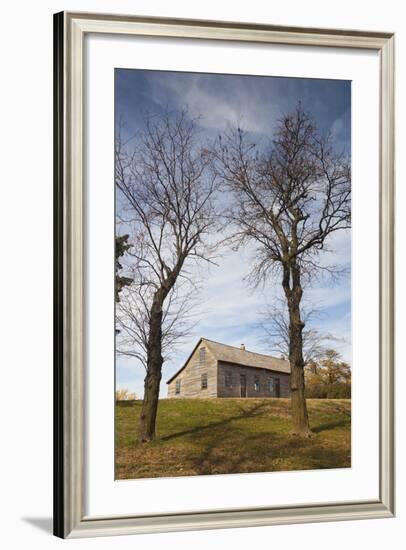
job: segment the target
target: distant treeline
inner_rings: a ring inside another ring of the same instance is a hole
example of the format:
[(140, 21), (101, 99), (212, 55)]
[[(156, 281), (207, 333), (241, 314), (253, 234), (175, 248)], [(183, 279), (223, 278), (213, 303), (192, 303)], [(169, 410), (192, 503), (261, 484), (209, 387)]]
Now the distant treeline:
[(340, 354), (334, 350), (328, 349), (320, 360), (310, 362), (305, 368), (305, 379), (306, 383), (305, 388), (306, 397), (311, 398), (351, 398), (351, 368), (349, 364), (341, 360)]

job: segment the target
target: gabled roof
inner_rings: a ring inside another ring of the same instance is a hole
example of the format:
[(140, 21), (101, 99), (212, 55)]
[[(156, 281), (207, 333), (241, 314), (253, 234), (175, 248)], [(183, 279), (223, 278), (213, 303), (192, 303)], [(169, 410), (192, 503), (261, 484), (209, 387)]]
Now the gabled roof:
[(272, 371), (290, 374), (291, 371), (289, 361), (271, 356), (252, 352), (243, 349), (209, 340), (201, 337), (182, 367), (167, 381), (168, 384), (185, 368), (197, 348), (200, 344), (204, 343), (217, 361), (225, 362), (248, 367), (260, 368)]

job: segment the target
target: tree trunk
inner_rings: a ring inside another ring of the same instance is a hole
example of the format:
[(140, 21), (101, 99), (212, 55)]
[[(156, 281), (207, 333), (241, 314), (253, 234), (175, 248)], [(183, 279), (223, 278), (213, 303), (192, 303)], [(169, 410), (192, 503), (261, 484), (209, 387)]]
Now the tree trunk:
[(156, 419), (158, 406), (160, 385), (162, 374), (163, 357), (162, 356), (162, 335), (163, 307), (165, 299), (175, 284), (187, 254), (181, 254), (178, 259), (177, 263), (172, 271), (167, 268), (168, 275), (154, 295), (150, 312), (148, 344), (147, 345), (147, 373), (144, 382), (144, 395), (139, 424), (138, 440), (141, 442), (148, 442), (154, 440), (156, 436)]
[(284, 288), (288, 303), (289, 319), (289, 358), (291, 369), (291, 377), (290, 381), (291, 391), (291, 407), (292, 413), (293, 433), (302, 437), (310, 437), (312, 433), (310, 429), (305, 394), (304, 364), (303, 351), (303, 340), (302, 335), (304, 324), (301, 318), (300, 307), (300, 303), (302, 295), (302, 290), (300, 282), (300, 273), (299, 268), (292, 268), (292, 288), (288, 288), (284, 284)]
[(290, 348), (289, 357), (291, 369), (291, 401), (293, 429), (294, 433), (303, 437), (309, 437), (311, 434), (309, 423), (305, 396), (304, 365), (302, 343), (302, 331), (304, 325), (300, 317), (300, 308), (299, 304), (291, 303), (289, 306), (290, 330)]
[(163, 360), (162, 353), (162, 309), (163, 301), (158, 291), (155, 296), (151, 307), (149, 333), (147, 352), (147, 373), (144, 382), (144, 395), (139, 424), (138, 440), (141, 442), (149, 442), (156, 438), (156, 419), (158, 406), (160, 382), (161, 381)]

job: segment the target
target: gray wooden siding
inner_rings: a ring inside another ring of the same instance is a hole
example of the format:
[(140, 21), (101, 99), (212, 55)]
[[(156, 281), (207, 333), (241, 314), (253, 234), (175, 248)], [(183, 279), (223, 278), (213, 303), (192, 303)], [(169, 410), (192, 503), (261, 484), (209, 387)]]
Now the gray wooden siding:
[[(211, 354), (207, 346), (203, 343), (194, 352), (185, 368), (168, 384), (168, 398), (191, 398), (196, 397), (200, 398), (217, 397), (217, 360)], [(207, 373), (207, 389), (201, 389), (201, 379), (203, 373)], [(204, 363), (200, 361), (200, 348), (206, 348)], [(177, 379), (181, 381), (180, 394), (175, 394), (176, 383)]]
[[(252, 367), (246, 367), (238, 365), (219, 362), (218, 371), (218, 397), (241, 397), (241, 393), (240, 374), (246, 375), (247, 389), (247, 397), (271, 397), (276, 395), (271, 393), (269, 384), (270, 378), (280, 379), (280, 397), (290, 397), (290, 375)], [(228, 370), (231, 374), (231, 387), (226, 387), (225, 382), (225, 377)], [(259, 382), (259, 391), (256, 391), (254, 385), (256, 377)]]

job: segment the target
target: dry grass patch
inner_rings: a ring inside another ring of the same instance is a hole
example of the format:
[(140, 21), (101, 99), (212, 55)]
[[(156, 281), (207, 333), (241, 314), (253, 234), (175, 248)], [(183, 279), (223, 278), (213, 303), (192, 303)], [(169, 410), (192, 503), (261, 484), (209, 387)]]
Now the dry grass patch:
[(312, 439), (301, 439), (291, 435), (290, 404), (289, 399), (210, 399), (206, 400), (180, 399), (176, 400), (160, 400), (157, 425), (158, 437), (153, 443), (141, 444), (137, 442), (136, 431), (141, 405), (140, 401), (118, 402), (116, 406), (116, 479), (122, 479), (276, 471), (335, 468), (351, 467), (351, 400), (307, 400), (311, 426), (314, 433)]

